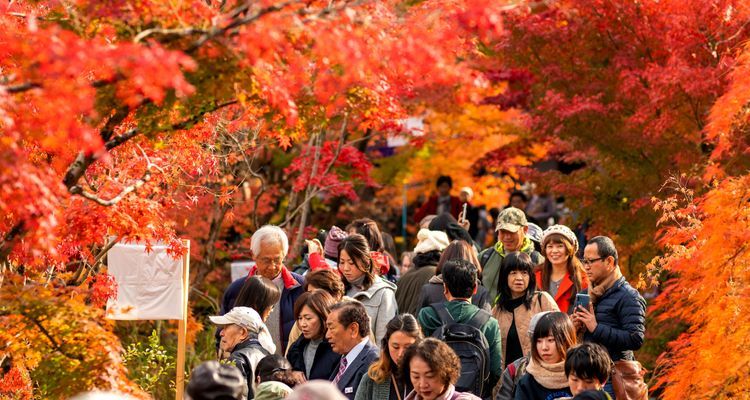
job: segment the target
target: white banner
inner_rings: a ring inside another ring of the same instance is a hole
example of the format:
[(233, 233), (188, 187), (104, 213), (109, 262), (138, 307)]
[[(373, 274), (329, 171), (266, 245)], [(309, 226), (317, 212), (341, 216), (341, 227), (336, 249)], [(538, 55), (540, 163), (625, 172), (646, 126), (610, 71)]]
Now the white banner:
[(107, 317), (116, 320), (143, 320), (184, 319), (182, 270), (184, 262), (183, 258), (174, 259), (167, 254), (167, 246), (163, 244), (155, 244), (151, 247), (151, 251), (147, 253), (145, 245), (118, 243), (109, 250), (107, 257), (108, 273), (113, 276), (117, 284), (117, 297), (109, 300), (107, 304)]
[(235, 261), (230, 263), (231, 273), (231, 281), (233, 282), (236, 280), (247, 276), (251, 268), (255, 265), (255, 261), (245, 260)]

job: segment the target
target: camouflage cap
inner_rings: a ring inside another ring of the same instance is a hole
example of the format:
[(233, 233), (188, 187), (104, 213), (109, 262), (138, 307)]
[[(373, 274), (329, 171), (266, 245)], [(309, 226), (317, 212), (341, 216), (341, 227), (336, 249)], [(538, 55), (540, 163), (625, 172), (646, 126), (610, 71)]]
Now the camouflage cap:
[(509, 207), (501, 211), (498, 217), (495, 231), (502, 230), (506, 230), (512, 232), (516, 232), (524, 227), (529, 226), (524, 212), (517, 208), (513, 207)]

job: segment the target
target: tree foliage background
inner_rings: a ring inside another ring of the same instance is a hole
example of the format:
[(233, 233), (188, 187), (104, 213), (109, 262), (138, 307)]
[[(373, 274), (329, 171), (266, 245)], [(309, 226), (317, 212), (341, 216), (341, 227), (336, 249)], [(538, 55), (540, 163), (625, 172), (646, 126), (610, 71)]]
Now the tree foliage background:
[[(268, 221), (285, 227), (296, 246), (310, 233), (310, 227), (344, 221), (369, 209), (384, 209), (397, 203), (406, 183), (429, 182), (408, 194), (411, 200), (441, 173), (454, 173), (458, 185), (474, 186), (481, 199), (499, 205), (501, 194), (518, 179), (532, 180), (560, 195), (591, 225), (590, 234), (612, 234), (624, 255), (625, 275), (644, 284), (662, 283), (662, 293), (651, 307), (650, 335), (668, 337), (659, 326), (681, 327), (657, 361), (653, 382), (663, 398), (728, 398), (747, 393), (750, 358), (742, 346), (748, 333), (748, 207), (749, 26), (750, 6), (739, 0), (606, 1), (602, 0), (518, 1), (461, 0), (389, 1), (86, 1), (3, 2), (0, 6), (0, 310), (0, 395), (9, 398), (61, 398), (92, 387), (120, 390), (148, 397), (127, 375), (114, 325), (106, 320), (101, 305), (113, 291), (113, 281), (105, 274), (106, 237), (169, 242), (174, 253), (183, 253), (178, 237), (190, 237), (193, 265), (191, 300), (197, 313), (211, 311), (227, 277), (223, 262), (247, 255), (249, 234)], [(577, 167), (572, 173), (537, 172), (532, 163), (549, 158)], [(390, 158), (372, 150), (396, 134), (410, 143)], [(426, 124), (422, 134), (405, 131), (399, 120), (419, 115)], [(191, 319), (191, 335), (204, 332), (198, 320)]]

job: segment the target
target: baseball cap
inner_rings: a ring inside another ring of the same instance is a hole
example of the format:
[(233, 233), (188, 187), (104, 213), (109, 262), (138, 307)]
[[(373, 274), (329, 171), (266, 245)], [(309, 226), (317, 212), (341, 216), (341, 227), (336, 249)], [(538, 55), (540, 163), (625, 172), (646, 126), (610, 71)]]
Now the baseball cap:
[(508, 207), (500, 212), (498, 216), (495, 231), (502, 230), (506, 230), (512, 232), (516, 232), (520, 229), (527, 226), (528, 224), (525, 214), (522, 210), (514, 207)]
[(226, 325), (235, 324), (250, 330), (257, 325), (257, 321), (262, 321), (258, 313), (253, 309), (249, 307), (234, 307), (229, 312), (222, 316), (208, 316), (211, 322), (217, 325)]

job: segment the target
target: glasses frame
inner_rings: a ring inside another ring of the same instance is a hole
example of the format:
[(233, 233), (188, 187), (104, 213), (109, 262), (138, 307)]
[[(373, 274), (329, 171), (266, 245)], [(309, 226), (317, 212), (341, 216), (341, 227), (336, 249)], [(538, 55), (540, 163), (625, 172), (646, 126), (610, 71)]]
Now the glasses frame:
[(591, 265), (596, 262), (599, 261), (606, 259), (608, 257), (600, 257), (598, 258), (592, 259), (588, 259), (582, 258), (581, 261), (582, 265)]

